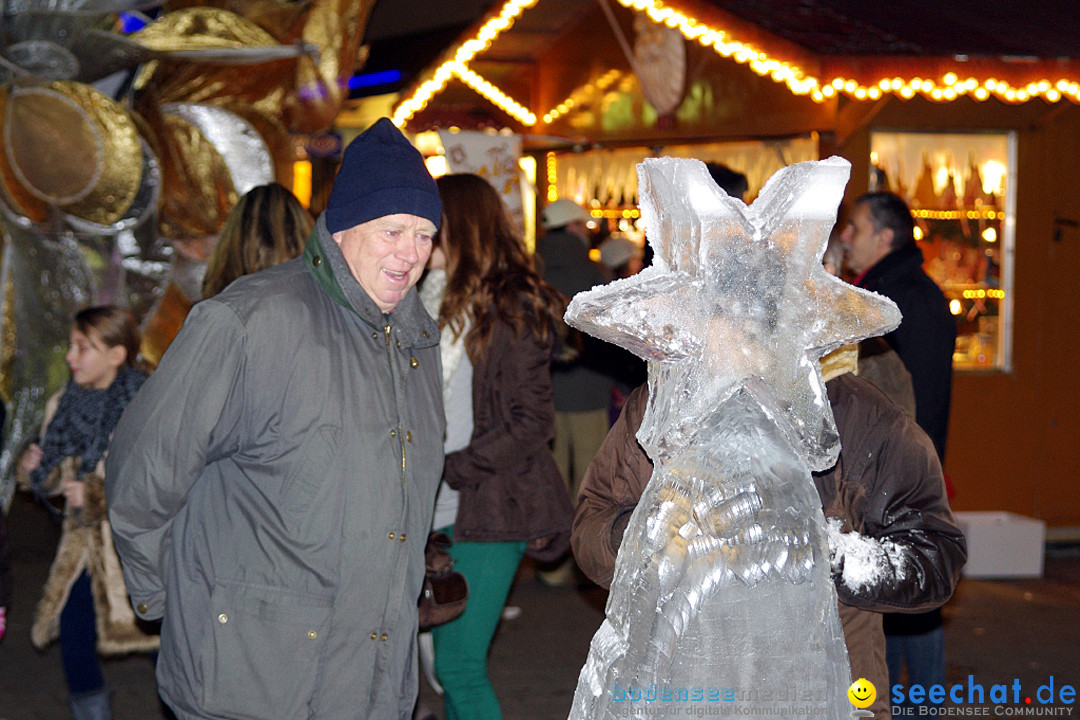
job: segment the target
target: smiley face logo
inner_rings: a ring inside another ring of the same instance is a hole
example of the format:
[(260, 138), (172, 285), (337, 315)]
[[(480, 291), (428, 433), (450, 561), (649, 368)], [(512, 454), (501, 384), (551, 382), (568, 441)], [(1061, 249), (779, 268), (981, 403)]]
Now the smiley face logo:
[(857, 708), (863, 709), (869, 707), (874, 701), (876, 697), (876, 688), (872, 683), (864, 678), (860, 678), (848, 688), (848, 697), (851, 703)]

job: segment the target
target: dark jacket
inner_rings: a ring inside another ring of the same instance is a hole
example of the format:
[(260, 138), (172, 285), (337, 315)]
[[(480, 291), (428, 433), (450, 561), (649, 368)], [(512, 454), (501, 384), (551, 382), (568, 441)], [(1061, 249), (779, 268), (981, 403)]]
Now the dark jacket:
[(390, 315), (384, 315), (350, 274), (339, 249), (320, 219), (303, 256), (238, 280), (221, 293), (196, 305), (157, 369), (127, 408), (117, 428), (106, 468), (110, 517), (131, 595), (143, 617), (164, 617), (158, 669), (159, 690), (180, 719), (257, 717), (269, 720), (410, 719), (417, 690), (417, 602), (424, 576), (424, 549), (443, 461), (444, 422), (437, 328), (412, 290)]
[[(606, 367), (611, 358), (610, 346), (603, 341), (569, 328), (567, 343), (573, 351), (571, 360), (557, 362), (552, 371), (555, 409), (560, 412), (579, 412), (606, 409), (610, 404), (613, 379)], [(547, 232), (537, 243), (537, 251), (544, 280), (553, 286), (569, 300), (578, 293), (609, 282), (612, 278), (604, 267), (590, 259), (585, 240), (563, 228)]]
[(4, 526), (4, 514), (2, 509), (0, 509), (0, 608), (7, 608), (10, 604), (12, 593), (12, 578), (9, 549), (6, 532)]
[(569, 495), (548, 445), (555, 429), (550, 372), (551, 340), (542, 343), (527, 329), (517, 335), (509, 324), (496, 323), (487, 355), (474, 365), (472, 387), (474, 428), (469, 446), (445, 457), (444, 480), (461, 494), (454, 529), (454, 541), (501, 542), (552, 539), (542, 548), (529, 553), (540, 560), (557, 558), (567, 548), (573, 509)]
[[(910, 560), (901, 576), (894, 574), (856, 595), (837, 581), (840, 615), (848, 646), (853, 678), (866, 677), (880, 690), (873, 709), (878, 720), (888, 717), (887, 694), (880, 689), (888, 687), (881, 616), (884, 611), (916, 612), (943, 604), (954, 592), (966, 554), (966, 544), (947, 503), (941, 469), (930, 441), (911, 419), (869, 383), (850, 375), (842, 375), (826, 383), (842, 445), (841, 455), (835, 467), (814, 477), (826, 516), (844, 518), (846, 528), (874, 538), (884, 538), (903, 546)], [(652, 463), (635, 438), (648, 401), (648, 386), (641, 386), (630, 395), (623, 411), (585, 475), (575, 515), (572, 541), (576, 560), (585, 573), (602, 586), (611, 585), (616, 553), (611, 531), (626, 521), (652, 475)]]
[[(4, 526), (4, 512), (0, 506), (0, 607), (6, 608), (10, 603), (13, 589), (9, 547)], [(0, 450), (4, 448), (3, 436), (6, 420), (6, 411), (0, 402)]]
[(909, 245), (887, 255), (867, 271), (859, 284), (863, 288), (882, 294), (895, 302), (903, 316), (900, 327), (884, 336), (899, 356), (911, 376), (915, 397), (916, 421), (932, 440), (940, 460), (944, 462), (951, 395), (952, 361), (956, 337), (956, 326), (946, 298), (936, 284), (922, 269), (923, 255), (916, 245)]

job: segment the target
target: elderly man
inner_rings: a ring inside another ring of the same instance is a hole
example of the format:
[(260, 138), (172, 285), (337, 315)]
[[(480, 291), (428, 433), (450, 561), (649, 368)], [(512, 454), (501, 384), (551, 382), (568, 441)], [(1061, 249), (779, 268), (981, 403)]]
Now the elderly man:
[[(608, 351), (600, 341), (586, 337), (580, 339), (579, 351), (572, 359), (560, 360), (552, 369), (556, 422), (553, 451), (570, 491), (574, 498), (586, 468), (605, 437), (609, 426), (608, 412), (614, 378), (604, 371), (603, 362)], [(600, 264), (590, 259), (587, 222), (591, 219), (589, 213), (569, 198), (560, 198), (543, 209), (540, 218), (546, 233), (537, 241), (537, 254), (541, 260), (544, 279), (567, 298), (610, 280), (612, 275)]]
[(424, 548), (442, 465), (443, 414), (437, 328), (412, 289), (425, 267), (441, 215), (439, 194), (416, 149), (384, 118), (348, 145), (327, 206), (301, 257), (242, 279), (195, 307), (155, 373), (127, 409), (115, 433), (107, 469), (107, 493), (113, 530), (130, 594), (141, 618), (163, 618), (158, 675), (160, 693), (179, 718), (320, 719), (409, 718), (415, 701), (417, 606), (424, 570)]

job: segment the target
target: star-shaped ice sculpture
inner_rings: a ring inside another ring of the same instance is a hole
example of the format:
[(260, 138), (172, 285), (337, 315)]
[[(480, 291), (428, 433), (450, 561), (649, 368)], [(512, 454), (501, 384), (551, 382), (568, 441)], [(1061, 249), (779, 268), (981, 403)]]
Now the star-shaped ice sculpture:
[(750, 207), (724, 193), (712, 180), (701, 160), (657, 157), (638, 165), (642, 217), (655, 254), (654, 264), (637, 275), (576, 295), (565, 314), (570, 325), (626, 348), (650, 361), (650, 405), (638, 438), (654, 459), (682, 448), (726, 399), (743, 388), (750, 393), (813, 470), (826, 469), (834, 463), (840, 448), (818, 361), (821, 356), (844, 344), (889, 331), (900, 323), (900, 313), (891, 301), (832, 277), (820, 263), (851, 166), (844, 158), (791, 164), (772, 177)]

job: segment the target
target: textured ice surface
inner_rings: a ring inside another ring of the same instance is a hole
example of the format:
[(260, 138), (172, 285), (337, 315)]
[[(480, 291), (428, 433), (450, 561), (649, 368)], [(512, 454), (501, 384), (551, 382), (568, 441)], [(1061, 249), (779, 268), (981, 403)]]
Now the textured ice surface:
[(888, 331), (899, 324), (900, 314), (888, 300), (848, 285), (826, 273), (820, 261), (851, 166), (839, 158), (791, 165), (772, 177), (751, 207), (722, 193), (697, 159), (649, 158), (638, 166), (642, 216), (655, 253), (653, 266), (635, 276), (575, 296), (565, 316), (572, 325), (624, 347), (649, 360), (650, 399), (638, 438), (654, 463), (654, 473), (628, 525), (618, 558), (605, 621), (593, 640), (569, 717), (592, 720), (638, 714), (687, 716), (689, 706), (707, 706), (715, 713), (811, 715), (833, 719), (848, 716), (849, 667), (831, 579), (824, 519), (809, 470), (830, 468), (839, 452), (838, 438), (818, 363), (820, 356), (843, 344)]

